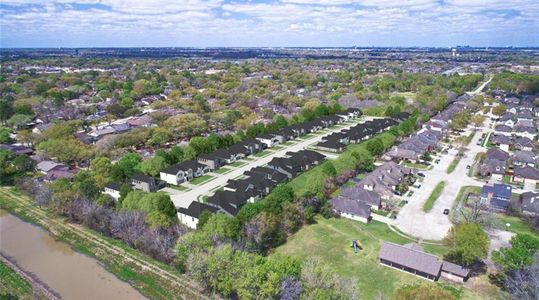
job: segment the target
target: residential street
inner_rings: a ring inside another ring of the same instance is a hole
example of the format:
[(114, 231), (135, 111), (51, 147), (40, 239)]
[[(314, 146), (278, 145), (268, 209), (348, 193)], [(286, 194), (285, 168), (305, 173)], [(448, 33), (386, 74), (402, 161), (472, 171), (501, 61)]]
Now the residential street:
[[(341, 127), (332, 129), (328, 132), (324, 134), (320, 134), (304, 140), (298, 139), (293, 140), (295, 144), (288, 146), (278, 145), (283, 148), (275, 150), (267, 156), (260, 158), (250, 156), (256, 159), (243, 166), (234, 168), (230, 166), (224, 166), (227, 168), (234, 169), (233, 171), (217, 176), (211, 180), (188, 191), (183, 192), (171, 188), (165, 189), (170, 195), (173, 202), (176, 207), (188, 207), (192, 201), (196, 201), (200, 197), (225, 185), (228, 180), (236, 178), (240, 176), (246, 171), (258, 166), (262, 166), (270, 162), (275, 157), (281, 157), (285, 155), (285, 153), (290, 151), (295, 152), (305, 149), (309, 146), (319, 142), (323, 136), (349, 128), (359, 123), (363, 123), (368, 120), (372, 120), (372, 117), (362, 117), (353, 123), (345, 125)], [(325, 153), (321, 153), (325, 155), (332, 156)]]

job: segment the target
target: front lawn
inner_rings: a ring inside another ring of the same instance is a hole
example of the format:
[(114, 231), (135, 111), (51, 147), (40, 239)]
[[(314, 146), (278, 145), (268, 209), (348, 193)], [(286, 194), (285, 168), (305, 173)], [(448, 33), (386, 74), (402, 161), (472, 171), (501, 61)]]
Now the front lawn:
[(423, 170), (428, 170), (429, 166), (422, 164), (418, 163), (404, 162), (401, 164), (406, 167), (418, 169)]
[(247, 164), (246, 162), (238, 161), (235, 162), (231, 164), (229, 164), (229, 166), (234, 167), (240, 167)]
[(504, 175), (502, 179), (502, 182), (506, 184), (510, 184), (511, 182), (511, 176), (509, 175)]
[(266, 150), (259, 152), (253, 155), (256, 157), (263, 157), (268, 155), (272, 153), (273, 152), (269, 150)]
[(446, 183), (445, 181), (440, 181), (435, 187), (433, 191), (427, 200), (424, 204), (422, 209), (425, 213), (430, 211), (441, 194), (444, 188)]
[[(389, 241), (400, 244), (406, 244), (412, 241), (395, 233), (384, 224), (376, 221), (368, 224), (342, 218), (338, 219), (334, 218), (329, 219), (317, 218), (317, 224), (306, 226), (289, 238), (286, 244), (277, 248), (274, 252), (292, 256), (302, 260), (308, 258), (318, 258), (324, 264), (332, 268), (338, 274), (344, 277), (353, 278), (356, 282), (362, 299), (375, 299), (382, 294), (384, 299), (389, 298), (397, 288), (405, 284), (415, 284), (436, 285), (446, 288), (440, 283), (434, 283), (400, 271), (381, 266), (378, 261), (378, 255), (380, 247), (383, 241)], [(354, 239), (358, 240), (363, 248), (355, 255), (351, 244)], [(439, 253), (445, 252), (444, 246), (430, 246), (424, 248), (433, 248)]]
[(516, 216), (512, 216), (506, 215), (499, 213), (495, 213), (497, 214), (493, 214), (495, 221), (496, 219), (495, 225), (497, 228), (515, 233), (525, 233), (533, 235), (539, 237), (539, 232), (535, 231), (527, 222)]
[(190, 190), (189, 188), (184, 186), (178, 185), (169, 185), (170, 188), (181, 191), (185, 191)]
[(205, 175), (198, 177), (194, 179), (190, 182), (191, 184), (198, 185), (206, 182), (214, 178), (213, 176), (209, 175)]
[(232, 170), (224, 167), (222, 167), (212, 172), (219, 174), (223, 174), (228, 172)]

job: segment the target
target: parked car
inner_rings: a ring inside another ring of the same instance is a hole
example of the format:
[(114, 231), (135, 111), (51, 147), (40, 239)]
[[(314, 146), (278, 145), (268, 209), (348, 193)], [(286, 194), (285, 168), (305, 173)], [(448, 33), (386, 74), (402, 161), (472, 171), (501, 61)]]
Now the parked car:
[(444, 209), (443, 213), (444, 215), (448, 215), (449, 213), (449, 209)]
[(469, 165), (467, 165), (466, 168), (469, 169), (472, 167)]
[(424, 174), (419, 172), (419, 173), (416, 174), (420, 177), (425, 177), (425, 175)]

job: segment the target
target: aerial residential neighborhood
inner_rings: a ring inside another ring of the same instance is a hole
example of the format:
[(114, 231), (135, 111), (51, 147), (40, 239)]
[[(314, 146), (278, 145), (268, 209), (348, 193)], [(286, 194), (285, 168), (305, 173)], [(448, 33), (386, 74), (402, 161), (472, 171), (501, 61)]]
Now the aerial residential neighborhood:
[(145, 299), (412, 300), (539, 299), (539, 25), (537, 1), (310, 1), (306, 0), (58, 1), (5, 0), (0, 3), (1, 27), (0, 52), (0, 300), (31, 299), (118, 300)]

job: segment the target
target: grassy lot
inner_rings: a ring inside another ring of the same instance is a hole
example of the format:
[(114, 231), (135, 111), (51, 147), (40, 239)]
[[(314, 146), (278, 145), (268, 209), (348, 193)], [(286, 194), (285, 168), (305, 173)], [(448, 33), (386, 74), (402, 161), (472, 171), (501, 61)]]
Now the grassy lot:
[(208, 181), (214, 178), (213, 176), (209, 175), (205, 175), (195, 178), (191, 181), (190, 182), (191, 184), (198, 185)]
[[(320, 165), (315, 167), (308, 171), (301, 174), (293, 179), (287, 184), (294, 189), (296, 195), (301, 195), (305, 193), (310, 187), (307, 183), (318, 180), (325, 177), (321, 172), (323, 163)], [(342, 171), (350, 168), (350, 166), (347, 159), (341, 159), (351, 155), (352, 152), (357, 151), (362, 149), (366, 151), (366, 146), (369, 140), (356, 144), (351, 144), (347, 145), (346, 150), (339, 154), (339, 157), (331, 161), (335, 167), (338, 173)], [(393, 143), (395, 137), (387, 132), (375, 136), (374, 138), (378, 137), (388, 146)]]
[(421, 170), (428, 170), (429, 166), (427, 166), (423, 164), (407, 162), (403, 162), (402, 165), (411, 168), (413, 168)]
[(502, 182), (506, 184), (510, 184), (511, 182), (511, 176), (509, 175), (504, 175), (502, 179)]
[(495, 226), (500, 229), (516, 233), (525, 233), (535, 235), (539, 237), (539, 232), (535, 231), (527, 222), (516, 216), (512, 216), (506, 215), (499, 213), (493, 214), (496, 221)]
[(446, 183), (445, 181), (440, 181), (435, 187), (433, 191), (422, 207), (423, 212), (428, 212), (430, 211), (441, 194), (444, 188)]
[(253, 155), (256, 157), (263, 157), (268, 155), (272, 153), (273, 152), (269, 150), (266, 150), (259, 152)]
[(189, 188), (184, 186), (178, 185), (170, 185), (167, 187), (169, 187), (176, 190), (183, 191), (187, 191), (191, 189)]
[(461, 155), (457, 154), (457, 155), (453, 160), (448, 167), (446, 171), (447, 174), (449, 174), (453, 172), (460, 161), (461, 159)]
[(219, 174), (223, 174), (228, 172), (232, 170), (224, 167), (222, 167), (212, 172)]
[[(341, 276), (354, 279), (357, 283), (361, 299), (373, 299), (381, 295), (385, 298), (391, 296), (398, 287), (407, 284), (414, 284), (437, 285), (447, 289), (456, 289), (460, 294), (473, 293), (457, 285), (442, 283), (432, 283), (409, 274), (382, 266), (378, 262), (378, 255), (380, 247), (383, 241), (389, 241), (400, 244), (405, 244), (412, 241), (395, 233), (384, 224), (376, 221), (369, 224), (365, 224), (347, 219), (328, 219), (318, 218), (316, 224), (305, 227), (290, 238), (286, 244), (276, 249), (276, 253), (284, 254), (303, 259), (310, 257), (316, 257), (333, 269)], [(358, 254), (354, 254), (351, 244), (352, 239), (359, 240), (363, 248)], [(438, 254), (446, 251), (444, 246), (424, 246), (429, 249), (434, 249)]]
[(231, 164), (229, 164), (229, 166), (234, 167), (240, 167), (247, 164), (246, 162), (238, 161), (235, 162)]
[(17, 296), (19, 300), (20, 299), (34, 299), (33, 294), (33, 290), (30, 284), (23, 278), (13, 270), (6, 265), (0, 260), (0, 299), (17, 299), (17, 298), (8, 298), (7, 295)]
[(0, 207), (26, 221), (37, 225), (48, 231), (58, 239), (70, 245), (79, 252), (94, 258), (110, 272), (122, 280), (127, 282), (149, 299), (177, 299), (179, 294), (187, 298), (197, 299), (206, 297), (200, 293), (200, 288), (189, 278), (181, 274), (171, 266), (166, 265), (147, 256), (130, 247), (121, 241), (110, 238), (79, 225), (69, 223), (46, 210), (36, 207), (33, 201), (13, 188), (1, 187), (0, 192)]

